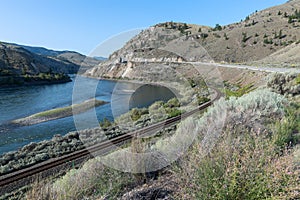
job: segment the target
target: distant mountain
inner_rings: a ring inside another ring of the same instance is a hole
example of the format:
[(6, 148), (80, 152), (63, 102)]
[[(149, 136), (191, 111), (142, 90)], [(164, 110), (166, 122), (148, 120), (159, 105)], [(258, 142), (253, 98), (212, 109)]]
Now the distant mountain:
[(68, 51), (55, 51), (40, 47), (31, 47), (8, 43), (0, 42), (0, 85), (12, 85), (16, 84), (20, 85), (28, 83), (32, 84), (37, 83), (39, 84), (45, 80), (52, 83), (57, 82), (69, 80), (64, 74), (72, 74), (77, 73), (79, 69), (83, 72), (88, 69), (100, 63), (100, 61), (83, 55), (76, 52)]
[(100, 61), (104, 61), (108, 59), (107, 58), (99, 56), (94, 56), (93, 58)]
[[(41, 55), (48, 56), (58, 56), (60, 54), (68, 52), (72, 52), (70, 51), (60, 51), (52, 50), (42, 47), (37, 47), (29, 46), (14, 44), (21, 47), (22, 47), (27, 50), (34, 53)], [(77, 53), (75, 52), (74, 52), (72, 53)]]
[(32, 74), (45, 73), (50, 71), (57, 73), (76, 73), (78, 70), (78, 66), (73, 63), (69, 62), (64, 62), (54, 57), (50, 57), (39, 55), (29, 51), (24, 48), (17, 45), (6, 43), (0, 43), (0, 69), (4, 69), (9, 70), (13, 74)]
[(104, 60), (99, 60), (95, 58), (86, 56), (74, 51), (66, 51), (68, 50), (63, 51), (59, 51), (47, 49), (43, 47), (36, 47), (21, 45), (17, 45), (33, 53), (44, 56), (58, 59), (62, 61), (69, 62), (79, 66), (83, 68), (82, 70), (85, 70), (96, 65), (100, 63), (99, 61), (103, 61)]

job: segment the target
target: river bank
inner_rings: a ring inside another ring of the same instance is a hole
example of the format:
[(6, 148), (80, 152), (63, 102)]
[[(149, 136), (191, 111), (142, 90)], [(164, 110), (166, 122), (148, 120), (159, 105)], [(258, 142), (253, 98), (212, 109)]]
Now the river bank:
[(17, 75), (19, 76), (13, 75), (6, 75), (4, 76), (0, 74), (0, 87), (2, 88), (15, 87), (25, 86), (44, 85), (59, 84), (63, 83), (72, 82), (71, 77), (65, 74), (61, 74), (55, 73), (57, 74), (51, 73), (40, 73), (36, 75)]

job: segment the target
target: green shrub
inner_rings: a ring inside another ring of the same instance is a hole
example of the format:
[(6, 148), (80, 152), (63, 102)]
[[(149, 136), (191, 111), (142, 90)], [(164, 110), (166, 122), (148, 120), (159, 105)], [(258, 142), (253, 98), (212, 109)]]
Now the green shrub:
[(206, 39), (209, 35), (206, 33), (202, 33), (200, 34), (201, 38)]
[(178, 99), (177, 98), (173, 98), (171, 99), (166, 103), (165, 103), (164, 107), (174, 108), (175, 107), (180, 107), (180, 103)]
[(250, 35), (248, 38), (247, 33), (243, 32), (242, 35), (243, 36), (242, 41), (244, 43), (250, 39), (251, 37)]
[(296, 199), (300, 197), (298, 184), (300, 180), (298, 175), (299, 173), (294, 166), (293, 157), (289, 151), (285, 151), (285, 147), (289, 145), (291, 132), (295, 127), (297, 116), (289, 117), (289, 114), (282, 120), (280, 130), (277, 126), (273, 131), (270, 128), (277, 119), (283, 118), (285, 102), (283, 97), (266, 89), (254, 91), (239, 98), (231, 98), (227, 101), (221, 100), (208, 109), (207, 113), (200, 119), (193, 130), (198, 131), (198, 138), (186, 157), (180, 161), (180, 165), (175, 169), (180, 189), (177, 194), (178, 198), (191, 199), (261, 199)]
[(221, 200), (226, 199), (250, 199), (290, 199), (299, 197), (299, 192), (297, 196), (297, 187), (299, 179), (293, 169), (293, 157), (285, 152), (284, 156), (277, 156), (269, 139), (254, 132), (244, 132), (244, 135), (234, 137), (230, 134), (224, 136), (214, 148), (212, 152), (201, 158), (198, 157), (200, 149), (195, 148), (192, 154), (192, 158), (188, 158), (190, 162), (188, 166), (184, 166), (186, 171), (180, 174), (183, 177), (188, 176), (184, 180), (184, 185), (188, 186), (181, 192), (189, 195), (195, 199), (217, 199)]
[(134, 108), (130, 111), (131, 115), (131, 119), (134, 121), (136, 121), (141, 118), (141, 116), (149, 113), (148, 109), (143, 108), (143, 109)]
[(176, 108), (166, 108), (166, 111), (168, 115), (168, 118), (171, 118), (179, 115), (183, 112), (181, 111)]
[(239, 97), (243, 96), (243, 95), (248, 93), (253, 90), (253, 85), (249, 84), (251, 85), (247, 85), (243, 87), (241, 87), (234, 91), (226, 88), (225, 90), (225, 94), (227, 98), (230, 97)]
[(265, 40), (264, 38), (264, 42), (263, 40), (264, 44), (273, 44), (273, 40), (271, 38), (270, 41), (267, 37)]
[(73, 169), (66, 173), (66, 175), (50, 184), (44, 184), (40, 185), (36, 184), (36, 186), (27, 193), (27, 199), (48, 199), (52, 200), (79, 199), (85, 199), (88, 195), (94, 198), (107, 199), (115, 199), (123, 190), (134, 182), (132, 175), (127, 173), (123, 173), (113, 169), (106, 167), (97, 159), (92, 159), (86, 163), (79, 169)]
[(299, 95), (300, 87), (300, 76), (299, 74), (291, 73), (274, 73), (268, 76), (267, 86), (271, 88), (273, 91), (283, 95), (289, 95), (287, 94), (294, 95)]
[(295, 83), (298, 84), (300, 84), (300, 74), (298, 74), (298, 75), (295, 79)]
[(210, 101), (210, 98), (203, 96), (199, 96), (197, 97), (198, 105), (201, 105), (202, 104)]
[(213, 31), (221, 31), (222, 30), (222, 26), (218, 24), (217, 23), (214, 29), (213, 27)]
[(300, 130), (300, 104), (294, 103), (292, 103), (285, 111), (286, 115), (284, 119), (276, 122), (274, 126), (273, 131), (276, 132), (276, 137), (274, 137), (274, 142), (278, 148), (280, 150), (281, 150), (287, 147), (287, 144), (289, 147), (295, 145), (299, 143), (299, 136), (298, 138), (296, 134), (293, 133), (298, 133)]
[(101, 123), (100, 121), (100, 124), (101, 128), (106, 129), (112, 126), (112, 123), (106, 118), (105, 117)]

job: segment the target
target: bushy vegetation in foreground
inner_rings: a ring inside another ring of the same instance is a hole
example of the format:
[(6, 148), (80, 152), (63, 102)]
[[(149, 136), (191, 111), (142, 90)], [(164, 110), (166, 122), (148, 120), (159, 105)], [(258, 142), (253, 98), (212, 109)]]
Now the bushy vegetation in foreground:
[(34, 200), (39, 199), (51, 199), (55, 200), (70, 199), (89, 199), (86, 197), (97, 197), (101, 199), (115, 199), (119, 193), (120, 193), (128, 187), (131, 187), (131, 184), (133, 184), (133, 176), (128, 173), (123, 173), (113, 169), (106, 167), (97, 159), (93, 159), (84, 164), (83, 167), (78, 170), (74, 169), (68, 172), (65, 176), (58, 180), (53, 183), (37, 183), (29, 193), (28, 191), (26, 198)]
[(180, 106), (181, 106), (179, 101), (177, 98), (173, 98), (168, 101), (169, 102), (158, 101), (154, 103), (148, 108), (135, 108), (131, 109), (128, 113), (126, 113), (115, 119), (116, 124), (120, 125), (129, 124), (133, 127), (133, 124), (138, 124), (143, 122), (144, 121), (150, 121), (150, 123), (154, 123), (173, 117), (180, 115), (183, 111), (180, 110)]
[[(253, 92), (238, 99), (231, 98), (229, 101), (220, 101), (213, 108), (212, 107), (200, 121), (198, 125), (201, 131), (199, 140), (192, 148), (188, 156), (184, 158), (182, 164), (177, 166), (177, 178), (181, 189), (176, 195), (181, 199), (292, 199), (296, 199), (300, 198), (299, 177), (299, 170), (295, 165), (292, 154), (293, 148), (299, 141), (293, 133), (295, 130), (299, 129), (299, 114), (296, 106), (284, 112), (285, 102), (281, 96), (266, 90)], [(215, 122), (210, 119), (223, 112), (226, 106), (226, 118), (223, 129), (220, 132)], [(204, 121), (209, 121), (206, 125)]]
[(300, 74), (292, 73), (273, 73), (268, 77), (268, 81), (267, 83), (268, 85), (273, 91), (283, 95), (288, 95), (292, 96), (299, 95), (300, 93)]
[(240, 97), (254, 90), (255, 89), (253, 85), (251, 84), (243, 86), (242, 86), (239, 84), (232, 84), (228, 82), (224, 82), (224, 86), (225, 86), (224, 92), (227, 98), (234, 97)]
[[(299, 144), (299, 140), (294, 133), (299, 130), (299, 105), (288, 105), (287, 101), (280, 95), (265, 89), (255, 91), (238, 98), (222, 99), (213, 106), (200, 118), (196, 120), (188, 119), (182, 122), (173, 136), (159, 141), (150, 148), (152, 149), (161, 150), (167, 146), (186, 145), (184, 141), (195, 134), (196, 139), (182, 158), (170, 167), (174, 173), (178, 189), (173, 191), (174, 198), (183, 199), (284, 199), (300, 199), (299, 176), (299, 169), (294, 161), (293, 153), (295, 145)], [(82, 199), (87, 197), (105, 199), (115, 199), (121, 196), (127, 190), (139, 184), (136, 180), (134, 175), (107, 168), (95, 159), (86, 163), (80, 170), (71, 170), (62, 178), (52, 183), (33, 188), (27, 195), (28, 200), (37, 197), (43, 197), (43, 199)], [(184, 152), (174, 152), (179, 154)]]

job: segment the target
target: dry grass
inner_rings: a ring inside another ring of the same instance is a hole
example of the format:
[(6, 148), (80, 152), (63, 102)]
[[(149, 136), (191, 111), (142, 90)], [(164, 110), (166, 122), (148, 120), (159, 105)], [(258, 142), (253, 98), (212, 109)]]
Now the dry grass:
[(26, 199), (33, 199), (31, 200), (39, 199), (43, 200), (47, 199), (52, 200), (85, 199), (114, 199), (128, 187), (132, 185), (133, 180), (130, 174), (120, 172), (109, 168), (104, 166), (98, 159), (94, 159), (85, 163), (83, 167), (77, 170), (75, 169), (70, 170), (68, 173), (61, 178), (53, 182), (37, 182), (27, 194)]
[(295, 171), (295, 166), (293, 162), (293, 157), (287, 149), (282, 155), (276, 154), (276, 147), (271, 138), (267, 138), (265, 133), (249, 132), (244, 135), (235, 136), (229, 132), (225, 132), (223, 136), (213, 150), (207, 155), (202, 155), (202, 147), (196, 144), (187, 159), (183, 164), (177, 174), (178, 182), (182, 190), (178, 192), (177, 196), (181, 199), (264, 199), (295, 199), (300, 197), (299, 178), (299, 170)]
[[(249, 93), (238, 99), (232, 98), (227, 101), (222, 100), (213, 107), (198, 121), (190, 118), (181, 123), (175, 134), (169, 138), (159, 141), (151, 148), (164, 154), (167, 158), (174, 160), (181, 155), (181, 159), (173, 165), (174, 176), (179, 190), (174, 194), (174, 198), (183, 199), (286, 199), (295, 199), (300, 198), (299, 177), (299, 167), (295, 161), (293, 146), (300, 142), (294, 138), (293, 132), (299, 128), (299, 107), (294, 107), (284, 115), (285, 100), (279, 95), (266, 90), (260, 90)], [(141, 174), (134, 175), (117, 171), (104, 166), (99, 160), (95, 159), (88, 162), (80, 170), (72, 170), (63, 177), (53, 183), (44, 183), (35, 185), (27, 195), (28, 200), (40, 197), (44, 199), (116, 199), (145, 181), (145, 176)], [(136, 153), (144, 152), (146, 148), (140, 139), (133, 141), (130, 151)], [(216, 116), (222, 117), (227, 116), (223, 124), (216, 120)], [(114, 158), (118, 156), (118, 151), (110, 155)], [(126, 158), (119, 153), (122, 160), (135, 158)], [(145, 166), (138, 165), (139, 170)], [(192, 146), (190, 142), (196, 138)], [(217, 129), (221, 131), (212, 134)], [(283, 118), (280, 122), (277, 118)], [(220, 129), (220, 125), (225, 128)]]
[[(203, 135), (199, 135), (201, 142), (196, 142), (192, 147), (188, 155), (175, 167), (179, 188), (181, 188), (176, 195), (179, 199), (291, 199), (296, 199), (300, 198), (299, 177), (300, 172), (299, 167), (294, 161), (294, 150), (292, 147), (298, 143), (293, 133), (296, 130), (300, 131), (298, 126), (299, 122), (298, 107), (294, 107), (290, 109), (286, 113), (282, 120), (278, 121), (281, 112), (279, 111), (283, 106), (284, 101), (275, 94), (265, 91), (262, 97), (259, 91), (247, 95), (234, 101), (230, 100), (227, 103), (227, 119), (224, 125), (225, 128), (219, 132), (217, 136), (212, 137), (212, 132), (217, 130), (210, 129), (211, 132), (202, 132), (207, 129), (201, 129), (201, 125), (209, 126), (209, 120), (211, 113), (217, 114), (216, 108), (211, 108), (202, 120), (207, 122), (204, 124), (198, 124)], [(237, 108), (242, 115), (237, 114)], [(264, 102), (270, 102), (267, 104), (260, 104)], [(256, 123), (250, 123), (253, 119)], [(279, 122), (274, 124), (274, 120)], [(259, 118), (255, 117), (260, 114)]]

